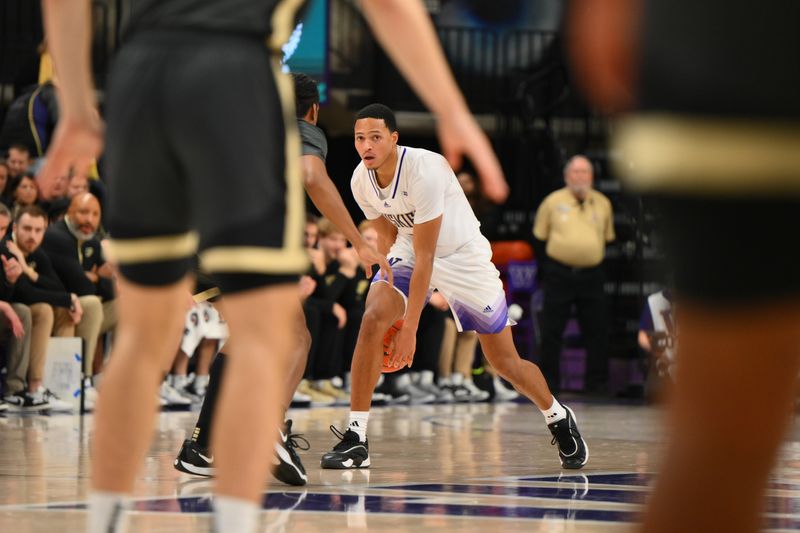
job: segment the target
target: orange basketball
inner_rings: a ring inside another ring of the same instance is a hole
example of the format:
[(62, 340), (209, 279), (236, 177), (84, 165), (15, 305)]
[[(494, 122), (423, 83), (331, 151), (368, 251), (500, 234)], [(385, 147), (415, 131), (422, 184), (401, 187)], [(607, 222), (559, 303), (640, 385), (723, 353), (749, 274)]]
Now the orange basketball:
[(396, 334), (403, 326), (403, 320), (399, 319), (394, 323), (384, 335), (383, 344), (383, 356), (382, 373), (388, 373), (397, 371), (404, 367), (397, 367), (389, 366), (390, 358), (392, 354), (390, 350), (391, 341)]

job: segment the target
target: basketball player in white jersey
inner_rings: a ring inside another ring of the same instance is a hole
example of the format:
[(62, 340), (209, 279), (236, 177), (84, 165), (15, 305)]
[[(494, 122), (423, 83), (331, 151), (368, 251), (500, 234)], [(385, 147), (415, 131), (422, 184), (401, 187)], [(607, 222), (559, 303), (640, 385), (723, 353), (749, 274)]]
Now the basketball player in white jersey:
[(479, 224), (448, 162), (438, 153), (399, 145), (395, 117), (389, 107), (374, 103), (358, 112), (355, 123), (355, 146), (362, 161), (354, 171), (351, 183), (353, 195), (367, 218), (373, 221), (379, 234), (379, 251), (386, 253), (394, 273), (394, 286), (389, 285), (379, 274), (373, 279), (352, 363), (351, 411), (348, 426), (344, 434), (332, 427), (340, 442), (322, 457), (321, 467), (336, 469), (369, 467), (370, 463), (366, 433), (372, 393), (381, 372), (384, 334), (395, 321), (402, 318), (405, 322), (395, 337), (391, 365), (399, 367), (411, 364), (414, 355), (417, 329), (421, 312), (432, 290), (436, 289), (447, 299), (459, 331), (476, 330), (486, 358), (500, 375), (535, 403), (541, 411), (558, 447), (562, 468), (582, 468), (588, 460), (588, 449), (578, 430), (573, 412), (554, 398), (537, 366), (520, 358), (513, 343), (504, 292), (498, 272), (492, 263), (490, 245), (479, 229)]

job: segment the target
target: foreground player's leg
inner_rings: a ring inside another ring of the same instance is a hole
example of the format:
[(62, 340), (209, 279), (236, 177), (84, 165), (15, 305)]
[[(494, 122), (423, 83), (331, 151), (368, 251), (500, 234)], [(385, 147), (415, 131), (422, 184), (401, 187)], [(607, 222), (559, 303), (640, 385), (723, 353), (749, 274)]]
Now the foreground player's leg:
[(332, 431), (341, 440), (331, 451), (323, 455), (321, 462), (322, 468), (340, 469), (368, 467), (370, 463), (366, 433), (372, 394), (381, 373), (384, 335), (392, 323), (403, 315), (405, 307), (404, 300), (397, 291), (386, 283), (376, 283), (370, 288), (354, 354), (351, 371), (352, 380), (351, 389), (351, 410), (347, 430), (343, 433), (331, 426)]
[(218, 465), (216, 510), (217, 530), (222, 531), (252, 531), (258, 515), (258, 507), (272, 458), (272, 447), (278, 437), (276, 429), (280, 421), (286, 385), (285, 380), (295, 342), (291, 333), (298, 303), (295, 284), (281, 284), (227, 295), (221, 303), (222, 311), (230, 327), (231, 341), (226, 350), (228, 354), (226, 376), (221, 388), (216, 421), (212, 433), (212, 448)]
[(588, 460), (589, 454), (588, 448), (577, 427), (575, 416), (571, 409), (558, 402), (552, 394), (539, 367), (529, 361), (521, 359), (513, 342), (510, 327), (505, 327), (501, 332), (494, 334), (479, 334), (480, 343), (487, 359), (498, 374), (508, 381), (519, 391), (535, 403), (542, 413), (553, 436), (553, 443), (558, 445), (559, 457), (563, 468), (576, 469), (583, 467)]
[[(670, 398), (671, 441), (645, 518), (644, 529), (649, 532), (697, 531), (754, 532), (760, 530), (766, 484), (779, 447), (790, 424), (800, 363), (800, 301), (779, 304), (742, 306), (725, 310), (720, 306), (703, 308), (683, 303), (677, 308), (680, 336), (676, 382)], [(746, 424), (756, 424), (756, 431)]]
[(157, 409), (157, 398), (163, 370), (175, 352), (183, 323), (185, 295), (190, 289), (190, 282), (186, 280), (164, 287), (146, 287), (130, 283), (122, 277), (119, 281), (119, 319), (113, 353), (106, 371), (96, 413), (92, 460), (92, 494), (90, 498), (90, 531), (112, 531), (124, 503), (121, 497), (132, 492), (135, 478), (150, 443)]

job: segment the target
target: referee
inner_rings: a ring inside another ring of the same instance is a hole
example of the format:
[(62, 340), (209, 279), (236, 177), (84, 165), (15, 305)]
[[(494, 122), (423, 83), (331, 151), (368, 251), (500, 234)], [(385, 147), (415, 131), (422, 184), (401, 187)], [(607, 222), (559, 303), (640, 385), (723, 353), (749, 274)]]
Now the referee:
[(533, 233), (539, 241), (546, 241), (547, 260), (544, 265), (546, 284), (543, 313), (541, 368), (551, 390), (560, 390), (560, 356), (563, 332), (573, 303), (576, 308), (582, 336), (587, 350), (587, 368), (584, 388), (588, 392), (605, 393), (608, 378), (606, 305), (603, 288), (604, 278), (602, 267), (606, 243), (614, 240), (613, 215), (611, 204), (607, 197), (592, 188), (593, 172), (591, 162), (584, 156), (576, 155), (569, 160), (563, 170), (566, 186), (546, 196), (536, 214)]

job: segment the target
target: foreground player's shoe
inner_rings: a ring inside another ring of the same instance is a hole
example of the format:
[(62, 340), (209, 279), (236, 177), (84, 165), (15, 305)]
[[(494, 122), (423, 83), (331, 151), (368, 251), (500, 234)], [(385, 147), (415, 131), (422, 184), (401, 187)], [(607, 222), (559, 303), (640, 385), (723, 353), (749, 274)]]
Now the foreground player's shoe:
[(307, 484), (307, 474), (298, 454), (294, 449), (308, 450), (310, 446), (307, 440), (299, 434), (294, 434), (291, 432), (292, 426), (292, 420), (286, 420), (285, 426), (280, 432), (281, 441), (274, 444), (276, 455), (275, 462), (275, 466), (272, 473), (276, 479), (286, 484), (297, 486), (301, 486)]
[(576, 420), (573, 411), (567, 406), (562, 404), (568, 414), (565, 419), (549, 424), (548, 427), (553, 437), (551, 444), (557, 444), (562, 468), (569, 469), (580, 469), (587, 463), (589, 456), (589, 450), (577, 427)]
[(370, 466), (370, 460), (368, 452), (368, 441), (360, 442), (358, 434), (350, 429), (343, 433), (332, 425), (329, 427), (336, 437), (340, 439), (340, 442), (334, 446), (333, 450), (323, 455), (321, 462), (321, 467), (327, 469), (335, 469), (366, 468)]
[(187, 439), (184, 442), (179, 454), (173, 463), (175, 468), (180, 471), (189, 474), (210, 477), (214, 476), (215, 471), (214, 458), (208, 451), (202, 448), (194, 441)]

